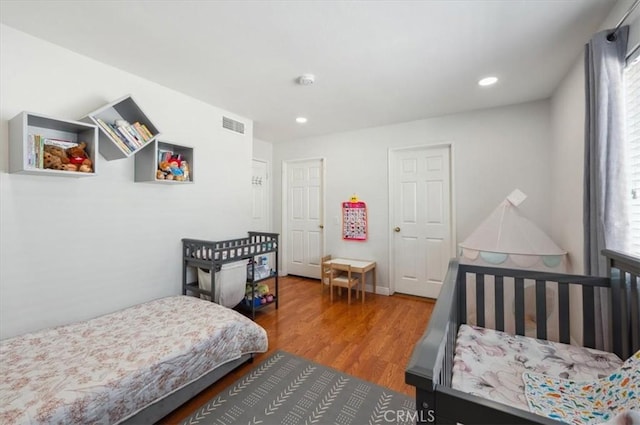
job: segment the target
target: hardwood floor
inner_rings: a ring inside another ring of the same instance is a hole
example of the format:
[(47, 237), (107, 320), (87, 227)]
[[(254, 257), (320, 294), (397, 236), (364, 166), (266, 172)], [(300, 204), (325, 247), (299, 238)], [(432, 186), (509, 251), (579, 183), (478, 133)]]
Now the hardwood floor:
[(328, 288), (321, 294), (319, 280), (287, 276), (280, 280), (280, 308), (268, 307), (257, 313), (256, 321), (268, 331), (269, 349), (267, 353), (257, 355), (253, 364), (245, 364), (192, 399), (163, 419), (159, 424), (170, 424), (179, 423), (199, 407), (252, 369), (277, 350), (283, 350), (399, 392), (414, 396), (414, 388), (404, 383), (404, 371), (416, 342), (424, 332), (435, 302), (427, 299), (402, 295), (384, 296), (367, 293), (364, 305), (358, 300), (348, 305), (345, 290), (340, 297), (334, 295), (334, 302), (330, 303)]

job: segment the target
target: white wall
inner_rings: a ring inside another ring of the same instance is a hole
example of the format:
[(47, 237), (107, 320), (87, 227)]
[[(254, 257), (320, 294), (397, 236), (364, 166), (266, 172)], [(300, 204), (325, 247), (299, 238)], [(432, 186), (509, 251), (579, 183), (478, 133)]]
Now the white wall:
[[(458, 242), (464, 240), (487, 215), (515, 188), (519, 188), (529, 196), (521, 208), (524, 215), (533, 220), (545, 231), (550, 231), (550, 194), (548, 188), (551, 183), (551, 145), (550, 106), (547, 100), (507, 107), (490, 109), (314, 138), (274, 144), (274, 188), (281, 188), (282, 161), (307, 158), (326, 158), (325, 252), (335, 255), (377, 260), (378, 264), (378, 285), (389, 288), (388, 244), (392, 226), (388, 214), (388, 148), (448, 143), (453, 145), (456, 228)], [(346, 242), (341, 239), (339, 219), (341, 202), (348, 199), (354, 193), (368, 205), (369, 237), (367, 242)], [(281, 191), (277, 189), (274, 198), (274, 217), (281, 217)], [(281, 230), (281, 223), (276, 223), (276, 232)]]
[(253, 142), (253, 159), (263, 160), (271, 164), (273, 161), (273, 145), (270, 143), (254, 137)]
[[(32, 37), (3, 25), (0, 30), (0, 233), (0, 338), (94, 316), (158, 297), (181, 293), (181, 238), (224, 239), (246, 235), (250, 221), (250, 175), (252, 152), (252, 122), (161, 86)], [(174, 186), (134, 183), (134, 158), (108, 161), (99, 156), (99, 175), (82, 179), (8, 174), (8, 120), (24, 110), (66, 119), (79, 119), (89, 112), (126, 94), (132, 94), (163, 134), (160, 139), (195, 147), (195, 184)], [(246, 123), (244, 136), (221, 129), (221, 118), (222, 114)]]
[(552, 152), (552, 183), (550, 187), (551, 197), (551, 233), (556, 243), (568, 252), (568, 271), (576, 273), (583, 273), (584, 267), (583, 244), (583, 225), (582, 216), (584, 164), (584, 115), (585, 111), (584, 92), (584, 65), (579, 60), (573, 67), (556, 90), (551, 101), (553, 142), (551, 146)]

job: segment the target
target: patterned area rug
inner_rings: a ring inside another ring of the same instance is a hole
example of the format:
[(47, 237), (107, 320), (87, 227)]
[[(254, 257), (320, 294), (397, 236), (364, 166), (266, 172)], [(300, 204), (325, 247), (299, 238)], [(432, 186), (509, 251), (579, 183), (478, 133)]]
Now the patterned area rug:
[(282, 351), (279, 351), (197, 410), (183, 424), (203, 424), (212, 425), (245, 424), (286, 425), (309, 424), (331, 424), (350, 425), (415, 423), (415, 404), (412, 398)]

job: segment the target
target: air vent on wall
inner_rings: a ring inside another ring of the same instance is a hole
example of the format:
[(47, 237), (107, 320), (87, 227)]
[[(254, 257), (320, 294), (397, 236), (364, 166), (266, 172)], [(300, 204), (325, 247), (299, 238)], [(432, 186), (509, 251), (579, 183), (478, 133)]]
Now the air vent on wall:
[(244, 134), (244, 124), (240, 122), (227, 117), (223, 117), (223, 128), (242, 134)]

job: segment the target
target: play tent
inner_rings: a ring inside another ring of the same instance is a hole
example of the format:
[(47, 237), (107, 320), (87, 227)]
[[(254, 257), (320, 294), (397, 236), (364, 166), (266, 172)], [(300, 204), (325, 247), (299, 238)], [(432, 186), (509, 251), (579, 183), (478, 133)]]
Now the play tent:
[(558, 247), (549, 236), (519, 212), (518, 207), (527, 197), (522, 192), (516, 189), (487, 217), (469, 237), (459, 244), (461, 263), (510, 268), (528, 269), (566, 273), (566, 251)]
[[(526, 199), (526, 195), (516, 189), (459, 245), (459, 260), (461, 264), (469, 264), (485, 266), (533, 270), (562, 273), (566, 272), (567, 266), (566, 252), (555, 244), (551, 238), (536, 225), (520, 213), (518, 206)], [(526, 335), (533, 335), (536, 327), (535, 308), (535, 286), (533, 282), (525, 282), (525, 297)], [(557, 340), (557, 288), (553, 286), (546, 291), (548, 309), (547, 314), (551, 326), (548, 330), (548, 339)], [(493, 282), (488, 275), (485, 284), (485, 291), (492, 295), (486, 297), (485, 316), (488, 324), (494, 325)], [(514, 294), (505, 292), (505, 312), (514, 311)], [(476, 324), (476, 313), (469, 302), (468, 309), (468, 320), (470, 324)], [(475, 298), (475, 281), (471, 280), (467, 288), (469, 300)], [(515, 323), (505, 316), (505, 331), (514, 332)]]

